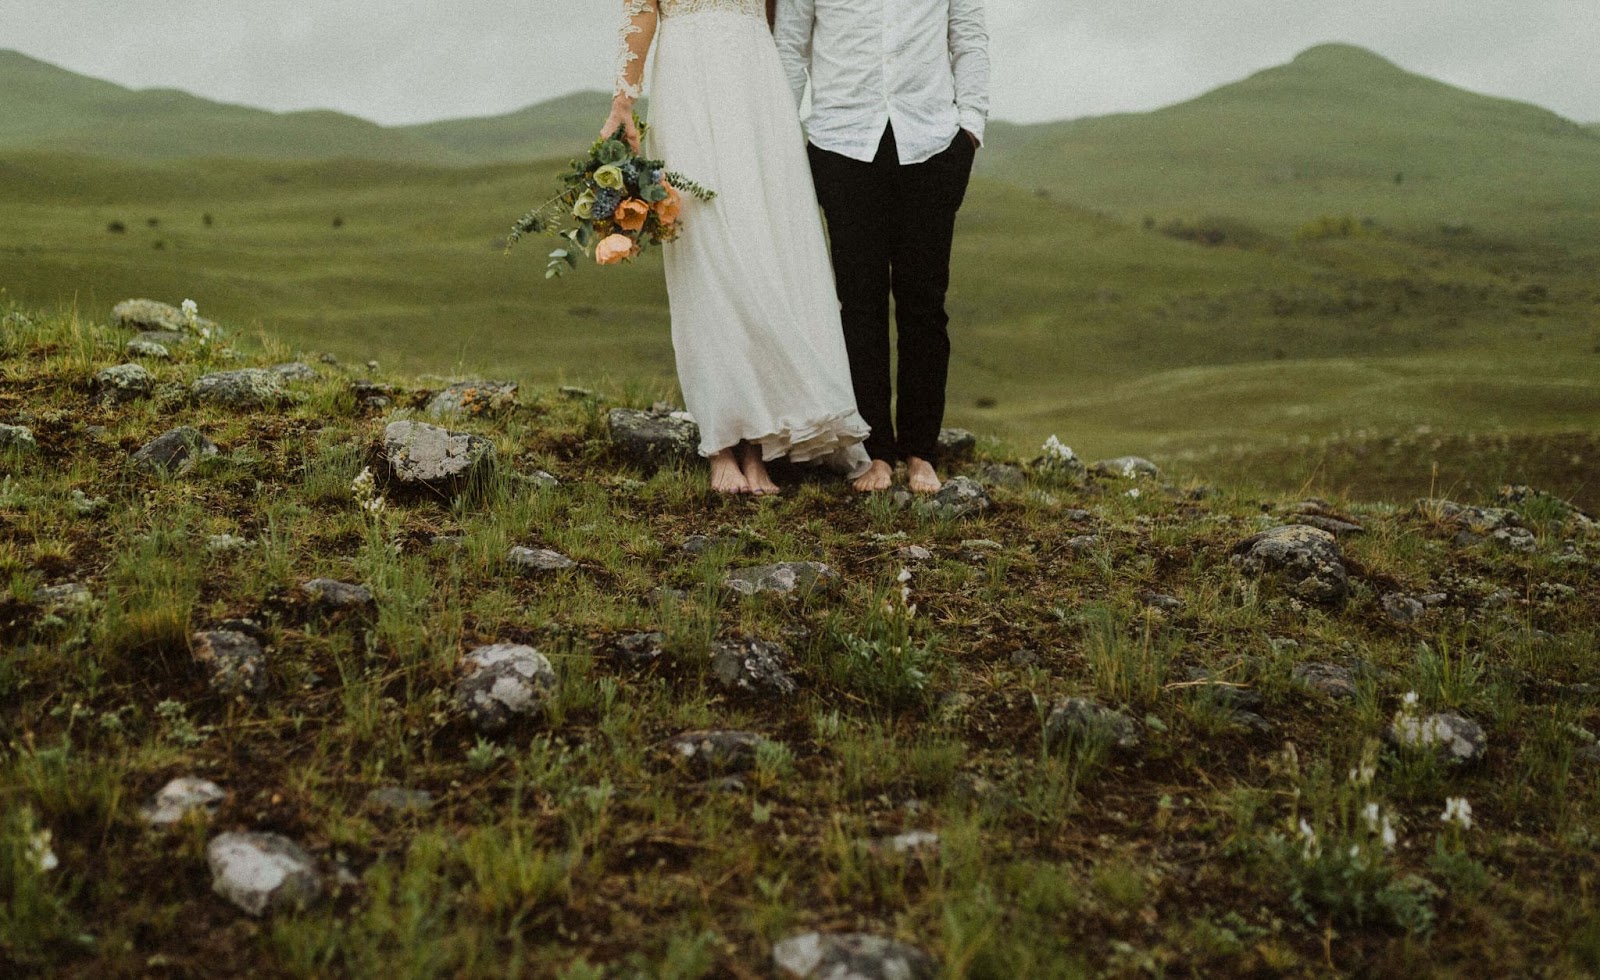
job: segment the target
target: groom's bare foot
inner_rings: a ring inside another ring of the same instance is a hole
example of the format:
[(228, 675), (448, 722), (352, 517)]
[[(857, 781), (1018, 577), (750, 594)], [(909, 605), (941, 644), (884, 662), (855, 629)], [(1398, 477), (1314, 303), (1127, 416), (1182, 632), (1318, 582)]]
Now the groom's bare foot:
[(918, 457), (911, 456), (907, 458), (907, 483), (913, 493), (930, 494), (937, 493), (943, 486), (932, 464), (926, 460)]
[(719, 493), (728, 494), (739, 494), (750, 493), (751, 486), (741, 471), (733, 451), (728, 448), (712, 455), (709, 460), (711, 470), (710, 481), (712, 489)]
[(892, 466), (884, 460), (872, 459), (869, 470), (853, 482), (853, 488), (857, 491), (862, 493), (883, 491), (888, 489), (892, 483), (893, 471)]
[(757, 444), (745, 443), (742, 448), (742, 471), (750, 491), (757, 495), (767, 495), (781, 493), (780, 487), (771, 479), (763, 459), (761, 447)]

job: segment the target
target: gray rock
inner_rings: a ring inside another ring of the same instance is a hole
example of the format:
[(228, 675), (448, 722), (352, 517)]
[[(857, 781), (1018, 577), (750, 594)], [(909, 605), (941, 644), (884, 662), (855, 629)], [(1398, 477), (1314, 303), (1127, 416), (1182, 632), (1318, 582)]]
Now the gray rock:
[[(112, 311), (112, 319), (115, 326), (143, 331), (161, 331), (182, 332), (188, 325), (188, 321), (182, 310), (168, 304), (147, 299), (130, 299), (117, 304)], [(196, 318), (195, 327), (216, 327), (212, 321), (202, 318)]]
[(437, 394), (429, 401), (426, 411), (435, 418), (462, 416), (472, 417), (499, 413), (515, 407), (518, 386), (515, 382), (471, 380), (453, 384)]
[(371, 591), (364, 586), (319, 577), (304, 583), (300, 588), (310, 601), (312, 612), (316, 615), (327, 617), (343, 615), (375, 623), (378, 615), (377, 601)]
[(726, 587), (742, 595), (754, 595), (760, 593), (787, 594), (799, 591), (803, 593), (835, 584), (839, 577), (831, 568), (821, 562), (805, 561), (801, 562), (785, 562), (730, 570), (724, 581)]
[(1306, 688), (1335, 700), (1353, 699), (1357, 693), (1355, 673), (1348, 668), (1329, 663), (1307, 662), (1294, 665), (1291, 671), (1291, 679)]
[(1480, 760), (1487, 751), (1487, 737), (1483, 729), (1477, 722), (1455, 713), (1442, 713), (1426, 715), (1402, 708), (1393, 719), (1388, 733), (1390, 740), (1403, 749), (1414, 750), (1432, 750), (1444, 761), (1458, 764)]
[(1118, 710), (1103, 706), (1089, 699), (1077, 698), (1065, 698), (1055, 706), (1047, 719), (1044, 733), (1046, 744), (1053, 746), (1071, 737), (1104, 740), (1114, 747), (1125, 751), (1137, 748), (1141, 742), (1138, 725), (1132, 718)]
[(1095, 515), (1089, 510), (1075, 508), (1063, 510), (1060, 515), (1063, 520), (1080, 523), (1094, 521)]
[(95, 600), (92, 592), (87, 588), (77, 583), (68, 582), (38, 588), (34, 590), (33, 601), (41, 609), (47, 612), (73, 612), (85, 610), (93, 606)]
[(208, 863), (213, 877), (213, 890), (252, 916), (260, 916), (269, 911), (306, 907), (321, 895), (322, 883), (313, 858), (295, 842), (276, 833), (224, 833), (211, 840), (206, 849)]
[(693, 555), (702, 555), (712, 550), (721, 548), (733, 550), (738, 550), (742, 540), (735, 536), (710, 536), (699, 534), (692, 534), (685, 537), (680, 546), (683, 552)]
[(497, 464), (494, 445), (486, 438), (472, 434), (452, 431), (429, 424), (402, 420), (389, 423), (384, 430), (384, 451), (391, 475), (402, 485), (422, 487), (450, 496), (466, 492), (489, 477)]
[(1016, 488), (1023, 486), (1026, 481), (1026, 477), (1022, 469), (1012, 464), (998, 463), (992, 463), (983, 466), (979, 471), (979, 478), (982, 483), (995, 487)]
[(143, 366), (133, 363), (126, 363), (103, 369), (95, 374), (94, 385), (101, 401), (108, 404), (123, 404), (149, 395), (154, 390), (154, 378)]
[(863, 933), (828, 933), (808, 932), (784, 939), (774, 944), (772, 955), (774, 967), (780, 977), (802, 980), (933, 980), (939, 970), (935, 961), (922, 950), (886, 937)]
[(0, 451), (33, 451), (38, 449), (37, 442), (31, 430), (25, 426), (4, 424), (0, 426)]
[(588, 389), (575, 386), (562, 386), (557, 389), (563, 396), (573, 400), (581, 400), (595, 398), (595, 393)]
[(1246, 538), (1234, 547), (1231, 562), (1250, 575), (1275, 574), (1290, 594), (1310, 602), (1334, 605), (1341, 603), (1347, 598), (1350, 588), (1347, 572), (1334, 536), (1326, 531), (1301, 525), (1283, 525)]
[(509, 550), (506, 560), (513, 569), (522, 574), (539, 574), (563, 571), (578, 567), (575, 561), (557, 552), (550, 550), (515, 546)]
[(226, 792), (213, 782), (195, 777), (180, 777), (169, 782), (147, 803), (139, 809), (142, 819), (151, 826), (165, 826), (179, 822), (192, 812), (211, 816), (226, 797)]
[(907, 854), (936, 854), (941, 848), (941, 839), (938, 833), (927, 831), (910, 831), (877, 840), (872, 843), (872, 849), (878, 853)]
[(986, 491), (980, 483), (964, 476), (957, 476), (944, 483), (943, 487), (927, 502), (929, 509), (937, 516), (949, 519), (959, 518), (983, 512), (991, 507), (992, 503)]
[(1102, 539), (1099, 535), (1090, 534), (1074, 536), (1065, 542), (1066, 547), (1076, 554), (1081, 555), (1088, 554), (1099, 548), (1102, 543)]
[(299, 382), (316, 380), (319, 376), (317, 371), (309, 365), (302, 362), (288, 362), (275, 365), (269, 370), (283, 380), (289, 382)]
[(1537, 550), (1537, 538), (1531, 530), (1520, 527), (1508, 527), (1491, 530), (1486, 537), (1487, 542), (1504, 549), (1520, 553), (1531, 553)]
[(199, 431), (188, 426), (181, 426), (175, 429), (169, 429), (153, 439), (133, 455), (133, 468), (143, 472), (176, 472), (183, 474), (194, 468), (195, 461), (218, 454), (218, 447)]
[(543, 711), (544, 703), (557, 686), (557, 677), (547, 658), (532, 647), (509, 644), (494, 644), (479, 647), (467, 654), (463, 661), (463, 675), (456, 685), (455, 696), (458, 705), (481, 733), (500, 732), (517, 719), (538, 717)]
[(142, 333), (130, 343), (145, 342), (159, 345), (169, 349), (174, 346), (180, 346), (187, 345), (193, 342), (195, 336), (180, 331), (170, 330), (151, 330)]
[(723, 730), (702, 730), (682, 733), (668, 740), (665, 749), (669, 757), (677, 764), (683, 765), (700, 778), (733, 775), (749, 771), (755, 765), (758, 747), (765, 740), (757, 734), (745, 731)]
[(670, 414), (660, 414), (628, 409), (613, 409), (608, 414), (608, 428), (610, 439), (619, 456), (626, 461), (647, 470), (698, 457), (699, 428), (693, 421)]
[(896, 557), (905, 562), (919, 563), (929, 561), (934, 558), (934, 553), (922, 545), (908, 545), (895, 550)]
[(658, 632), (641, 632), (622, 636), (617, 642), (617, 654), (619, 659), (629, 666), (637, 669), (649, 666), (659, 660), (665, 652), (665, 634)]
[(247, 368), (208, 374), (196, 379), (190, 387), (192, 395), (201, 402), (236, 409), (253, 409), (278, 406), (288, 399), (279, 375), (266, 369)]
[(1505, 508), (1494, 508), (1463, 505), (1453, 501), (1441, 499), (1421, 499), (1416, 502), (1414, 512), (1423, 516), (1435, 517), (1444, 523), (1457, 526), (1482, 535), (1495, 530), (1522, 526), (1521, 518), (1515, 511)]
[(1129, 455), (1097, 461), (1089, 465), (1088, 470), (1096, 476), (1125, 478), (1146, 477), (1158, 477), (1160, 472), (1158, 467), (1150, 461), (1141, 457)]
[(211, 688), (229, 697), (237, 695), (260, 696), (266, 692), (268, 680), (264, 653), (258, 641), (247, 634), (230, 630), (215, 630), (195, 633), (192, 638), (193, 659), (206, 670)]
[(1186, 602), (1180, 598), (1166, 594), (1151, 592), (1144, 592), (1139, 595), (1140, 600), (1145, 606), (1165, 612), (1174, 613), (1180, 612), (1186, 608)]
[(1410, 624), (1421, 618), (1427, 609), (1423, 603), (1409, 596), (1397, 593), (1388, 593), (1381, 598), (1380, 603), (1386, 616), (1392, 621), (1399, 624)]
[(976, 437), (972, 432), (958, 428), (942, 428), (939, 434), (937, 444), (940, 458), (946, 461), (951, 461), (970, 457), (976, 448)]
[(711, 673), (719, 685), (729, 691), (746, 694), (793, 695), (799, 687), (786, 670), (784, 649), (776, 644), (760, 640), (746, 639), (719, 642), (711, 649)]
[(135, 338), (127, 342), (124, 346), (124, 351), (127, 356), (145, 358), (155, 360), (170, 360), (172, 356), (169, 348), (164, 344), (157, 341), (143, 338)]
[(513, 473), (513, 479), (524, 484), (541, 490), (556, 489), (562, 484), (555, 475), (543, 470), (535, 470), (528, 474), (519, 473)]
[(399, 813), (426, 813), (434, 806), (434, 798), (430, 792), (390, 786), (372, 789), (365, 797), (365, 804), (369, 809)]
[(385, 383), (368, 381), (354, 380), (351, 384), (351, 392), (358, 405), (375, 409), (383, 409), (392, 405), (396, 392), (393, 386)]
[(1337, 536), (1349, 536), (1364, 533), (1364, 529), (1361, 525), (1329, 516), (1314, 514), (1300, 514), (1289, 519), (1291, 523), (1304, 525), (1320, 529)]

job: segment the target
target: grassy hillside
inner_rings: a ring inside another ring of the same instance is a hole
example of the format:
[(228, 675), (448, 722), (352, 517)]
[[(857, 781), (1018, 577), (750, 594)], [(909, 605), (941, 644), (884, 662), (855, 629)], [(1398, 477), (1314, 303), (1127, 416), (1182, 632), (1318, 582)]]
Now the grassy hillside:
[[(956, 520), (854, 495), (837, 479), (795, 484), (779, 499), (716, 499), (700, 467), (645, 473), (621, 464), (607, 442), (604, 410), (633, 398), (605, 387), (592, 399), (527, 388), (505, 413), (452, 421), (495, 445), (498, 469), (456, 502), (394, 484), (376, 446), (390, 417), (416, 415), (435, 383), (314, 363), (284, 404), (244, 410), (198, 403), (187, 392), (204, 372), (282, 361), (229, 333), (150, 365), (152, 395), (113, 407), (91, 398), (95, 373), (124, 359), (125, 331), (1, 307), (0, 424), (30, 426), (34, 443), (0, 451), (0, 787), (0, 974), (13, 975), (532, 977), (573, 980), (771, 976), (774, 947), (805, 931), (878, 933), (915, 945), (938, 965), (922, 976), (992, 980), (1149, 976), (1582, 977), (1600, 970), (1597, 821), (1600, 534), (1558, 500), (1533, 494), (1514, 504), (1525, 550), (1501, 550), (1450, 521), (1444, 506), (1366, 506), (1156, 480), (1088, 479), (1027, 467), (978, 516)], [(323, 888), (314, 900), (251, 917), (214, 892), (207, 850), (223, 833), (275, 833), (304, 849)], [(1349, 581), (1342, 603), (1305, 599), (1299, 575), (1258, 577), (1228, 561), (1240, 540), (1308, 509), (1362, 524), (1335, 545)], [(555, 671), (536, 713), (480, 733), (456, 697), (464, 653), (496, 641), (539, 647)], [(771, 641), (794, 687), (784, 694), (724, 689), (710, 663), (714, 643)], [(792, 559), (826, 562), (838, 579), (812, 593), (742, 597), (723, 583), (730, 571)], [(1447, 712), (1481, 726), (1483, 756), (1460, 765), (1384, 735)], [(184, 424), (219, 444), (189, 472), (146, 474), (127, 464), (145, 440)], [(222, 798), (168, 826), (148, 827), (140, 808), (170, 780), (191, 775), (217, 783)], [(223, 641), (264, 650), (258, 690), (214, 688), (197, 653)], [(707, 729), (745, 732), (744, 750), (687, 762), (668, 740)], [(507, 559), (512, 545), (557, 549), (576, 563), (565, 571), (519, 576)], [(363, 585), (372, 601), (330, 611), (305, 588), (317, 577)], [(391, 384), (395, 405), (375, 409), (352, 396), (354, 380)], [(363, 506), (362, 471), (372, 465), (382, 507)], [(659, 633), (631, 661), (623, 637)]]
[[(599, 92), (581, 92), (533, 105), (517, 111), (499, 116), (446, 121), (403, 127), (399, 131), (433, 143), (450, 153), (482, 163), (520, 162), (568, 153), (578, 156), (592, 143), (609, 110), (610, 96)], [(641, 103), (640, 114), (648, 114), (647, 105)]]
[(1591, 131), (1536, 106), (1470, 93), (1406, 71), (1365, 50), (1346, 45), (1326, 45), (1307, 50), (1296, 59), (1178, 105), (1156, 111), (1005, 130), (983, 162), (985, 172), (1136, 222), (1226, 216), (1285, 234), (1323, 215), (1355, 217), (1414, 233), (1435, 233), (1446, 227), (1466, 237), (1552, 239), (1575, 248), (1594, 249), (1593, 226), (1600, 214), (1600, 139)]

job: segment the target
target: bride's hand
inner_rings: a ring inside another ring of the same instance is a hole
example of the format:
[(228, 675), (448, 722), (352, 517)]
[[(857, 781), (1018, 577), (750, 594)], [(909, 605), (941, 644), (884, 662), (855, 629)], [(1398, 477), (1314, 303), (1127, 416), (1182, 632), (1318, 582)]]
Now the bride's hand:
[(610, 138), (620, 128), (623, 132), (623, 137), (634, 154), (641, 153), (640, 135), (634, 119), (631, 101), (620, 97), (613, 100), (611, 111), (600, 133), (602, 139)]

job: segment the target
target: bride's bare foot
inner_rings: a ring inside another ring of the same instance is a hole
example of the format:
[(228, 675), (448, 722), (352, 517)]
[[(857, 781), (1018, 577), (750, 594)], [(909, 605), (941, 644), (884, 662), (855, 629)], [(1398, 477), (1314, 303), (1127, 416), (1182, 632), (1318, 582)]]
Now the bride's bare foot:
[(915, 456), (907, 458), (907, 481), (909, 487), (913, 493), (929, 494), (937, 493), (943, 487), (932, 464), (926, 460)]
[(892, 466), (884, 460), (873, 459), (869, 470), (853, 482), (853, 488), (857, 491), (862, 493), (883, 491), (888, 489), (892, 483), (893, 471)]
[(757, 495), (767, 495), (780, 493), (780, 487), (771, 479), (762, 457), (762, 449), (758, 444), (744, 443), (741, 453), (743, 459), (742, 466), (743, 474), (751, 492)]
[(751, 487), (740, 469), (732, 449), (725, 449), (712, 455), (709, 460), (711, 470), (710, 481), (712, 489), (719, 493), (728, 494), (739, 494), (750, 493)]

